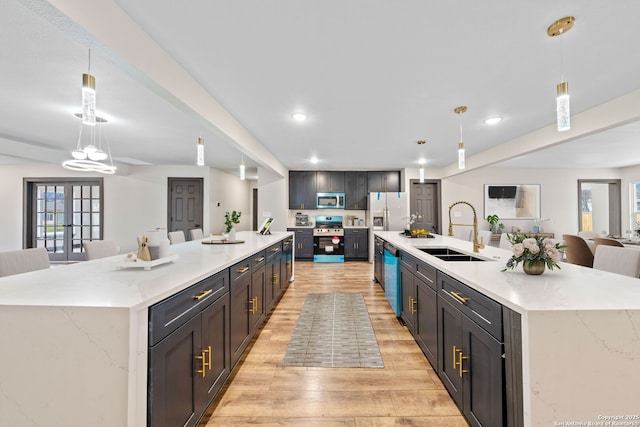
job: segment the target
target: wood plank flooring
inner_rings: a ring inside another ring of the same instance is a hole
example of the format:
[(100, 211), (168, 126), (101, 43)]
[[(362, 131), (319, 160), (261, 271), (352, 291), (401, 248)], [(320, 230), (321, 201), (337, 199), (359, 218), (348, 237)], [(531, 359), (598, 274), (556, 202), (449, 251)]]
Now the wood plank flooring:
[[(372, 265), (366, 262), (348, 262), (344, 264), (297, 262), (295, 266), (295, 279), (241, 361), (210, 409), (206, 427), (260, 425), (264, 426), (383, 427), (395, 426), (460, 427), (468, 425), (410, 334), (396, 319), (379, 285), (371, 280), (373, 276)], [(282, 362), (297, 319), (307, 294), (319, 292), (358, 292), (363, 294), (365, 299), (384, 362), (384, 368), (335, 368), (283, 367)]]

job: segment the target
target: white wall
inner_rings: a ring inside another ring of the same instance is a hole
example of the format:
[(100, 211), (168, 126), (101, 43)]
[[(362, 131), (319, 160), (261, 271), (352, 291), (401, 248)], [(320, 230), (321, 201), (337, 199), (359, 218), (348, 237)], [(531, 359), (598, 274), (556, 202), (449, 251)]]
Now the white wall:
[(247, 180), (240, 180), (237, 176), (215, 169), (210, 169), (210, 200), (209, 198), (210, 208), (209, 226), (211, 233), (219, 233), (226, 232), (225, 219), (225, 212), (230, 212), (234, 210), (242, 212), (240, 222), (236, 227), (236, 231), (245, 231), (251, 229), (251, 182)]
[[(23, 211), (23, 178), (49, 177), (53, 178), (68, 177), (104, 177), (104, 238), (116, 241), (122, 253), (135, 250), (137, 246), (136, 237), (143, 231), (160, 227), (167, 228), (167, 187), (168, 177), (190, 177), (203, 178), (204, 186), (204, 219), (209, 218), (209, 195), (210, 191), (209, 178), (209, 169), (195, 166), (139, 166), (126, 168), (128, 175), (111, 175), (91, 174), (68, 171), (57, 165), (40, 163), (16, 165), (4, 165), (0, 167), (0, 196), (3, 201), (3, 207), (0, 211), (0, 220), (3, 225), (0, 229), (0, 251), (22, 249)], [(204, 224), (205, 232), (209, 224)]]
[(288, 176), (286, 178), (270, 172), (269, 170), (262, 168), (258, 168), (259, 181), (258, 192), (258, 212), (257, 216), (258, 220), (258, 227), (262, 224), (264, 217), (269, 216), (275, 218), (271, 229), (274, 231), (285, 231), (287, 227), (288, 215), (288, 195), (289, 191)]

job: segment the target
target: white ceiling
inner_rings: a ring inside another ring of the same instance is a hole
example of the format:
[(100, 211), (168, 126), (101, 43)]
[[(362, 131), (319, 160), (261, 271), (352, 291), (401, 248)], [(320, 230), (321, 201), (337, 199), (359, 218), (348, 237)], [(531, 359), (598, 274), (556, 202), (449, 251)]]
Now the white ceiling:
[[(287, 169), (365, 169), (416, 168), (420, 157), (427, 158), (427, 168), (448, 168), (455, 162), (461, 117), (468, 157), (555, 124), (555, 85), (561, 80), (560, 39), (546, 36), (546, 26), (562, 16), (575, 15), (576, 25), (562, 39), (564, 74), (570, 85), (573, 116), (640, 89), (639, 25), (640, 2), (633, 0), (541, 0), (533, 2), (459, 0), (447, 2), (368, 0), (192, 0), (185, 2), (149, 0), (98, 0), (91, 2), (5, 0), (0, 3), (0, 62), (2, 66), (0, 116), (0, 163), (23, 162), (27, 159), (58, 162), (66, 158), (78, 139), (78, 120), (72, 116), (80, 104), (81, 74), (88, 71), (88, 51), (91, 47), (91, 72), (96, 78), (98, 112), (111, 120), (106, 129), (113, 157), (152, 164), (194, 164), (197, 136), (205, 137), (207, 165), (234, 172), (242, 155), (250, 169), (259, 165), (277, 169), (278, 160)], [(553, 146), (519, 157), (528, 147), (511, 152), (499, 166), (618, 167), (640, 164), (638, 143), (640, 111), (631, 110), (625, 126), (617, 127), (615, 116), (601, 126), (614, 128), (600, 133), (578, 120), (570, 133), (553, 137)], [(298, 109), (310, 114), (306, 123), (295, 123), (289, 115)], [(505, 118), (499, 125), (487, 126), (482, 120), (495, 114)], [(469, 111), (460, 117), (452, 112), (457, 105), (468, 105)], [(308, 161), (313, 154), (321, 160), (316, 166)], [(497, 155), (485, 164), (504, 160)], [(419, 147), (416, 140), (428, 141)]]

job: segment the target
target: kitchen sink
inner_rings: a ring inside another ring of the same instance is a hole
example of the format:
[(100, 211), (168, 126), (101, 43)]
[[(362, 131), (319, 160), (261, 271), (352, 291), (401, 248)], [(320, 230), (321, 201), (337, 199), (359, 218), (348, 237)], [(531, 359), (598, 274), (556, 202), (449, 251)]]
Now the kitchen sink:
[(485, 259), (479, 258), (474, 256), (459, 252), (453, 249), (447, 248), (421, 248), (420, 250), (444, 261), (485, 261)]

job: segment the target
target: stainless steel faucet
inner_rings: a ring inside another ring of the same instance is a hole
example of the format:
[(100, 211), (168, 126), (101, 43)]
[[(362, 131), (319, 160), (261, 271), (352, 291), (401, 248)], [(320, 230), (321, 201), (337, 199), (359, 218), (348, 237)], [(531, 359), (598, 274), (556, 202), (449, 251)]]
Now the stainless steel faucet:
[[(478, 224), (476, 211), (474, 207), (470, 203), (463, 201), (458, 201), (449, 206), (449, 220), (448, 235), (453, 237), (453, 226), (473, 226), (473, 252), (478, 253), (480, 248), (481, 249), (485, 247), (483, 243), (478, 243)], [(451, 212), (452, 208), (459, 204), (466, 204), (472, 209), (473, 213), (473, 224), (456, 224), (452, 223), (451, 218)]]

